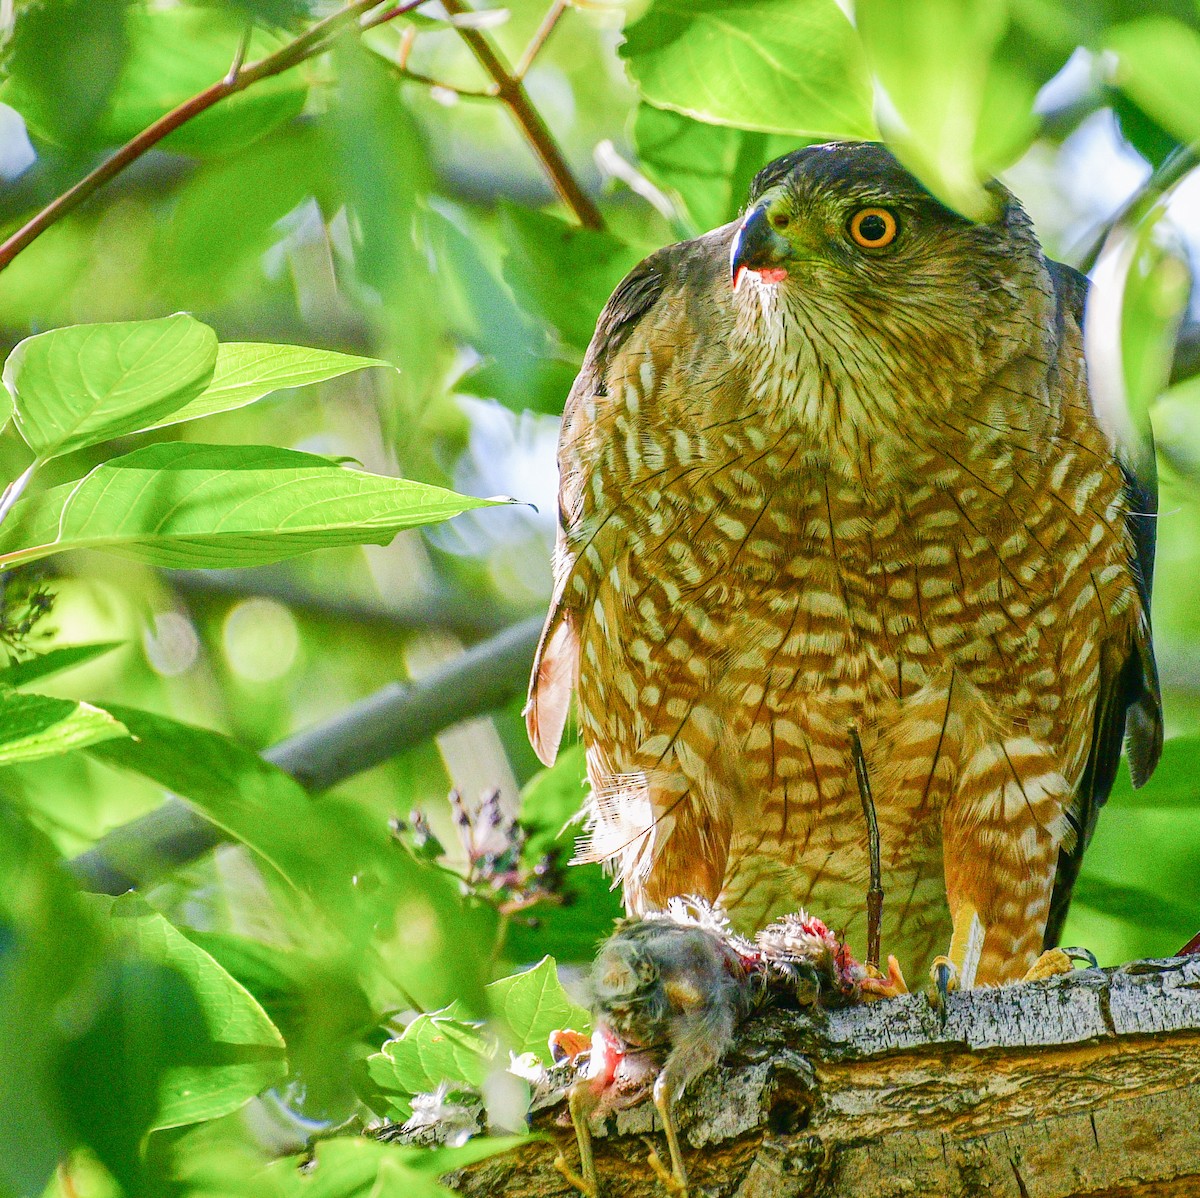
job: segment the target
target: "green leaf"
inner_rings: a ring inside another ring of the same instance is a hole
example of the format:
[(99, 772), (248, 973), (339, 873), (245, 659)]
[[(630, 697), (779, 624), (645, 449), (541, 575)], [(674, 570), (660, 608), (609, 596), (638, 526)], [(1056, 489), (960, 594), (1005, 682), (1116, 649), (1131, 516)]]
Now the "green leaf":
[(1039, 81), (1025, 75), (1021, 63), (1006, 61), (998, 52), (1008, 24), (1007, 6), (1002, 3), (979, 4), (971, 0), (861, 0), (855, 7), (856, 21), (874, 71), (885, 89), (890, 106), (881, 109), (881, 126), (899, 157), (951, 206), (977, 219), (990, 215), (993, 206), (980, 183), (1010, 163), (1028, 146), (1038, 129), (1032, 107)]
[(59, 754), (128, 735), (124, 726), (108, 712), (85, 703), (39, 695), (26, 694), (0, 688), (0, 767)]
[(138, 898), (131, 895), (111, 903), (112, 927), (146, 960), (175, 969), (189, 985), (201, 1007), (214, 1050), (206, 1059), (175, 1065), (166, 1072), (160, 1084), (160, 1102), (152, 1128), (164, 1128), (217, 1118), (237, 1109), (266, 1088), (283, 1080), (287, 1072), (284, 1040), (253, 996), (209, 955)]
[[(379, 1053), (372, 1054), (367, 1061), (369, 1076), (388, 1095), (408, 1096), (435, 1091), (442, 1084), (466, 1086), (477, 1090), (497, 1063), (497, 1045), (478, 1024), (462, 1021), (455, 1006), (445, 1010), (416, 1016), (399, 1037), (386, 1042)], [(397, 1103), (397, 1112), (406, 1117), (410, 1110), (409, 1103)]]
[(0, 803), (0, 1108), (7, 1113), (0, 1121), (0, 1194), (41, 1194), (56, 1166), (73, 1144), (55, 1077), (55, 1064), (61, 1056), (64, 1012), (75, 1009), (87, 995), (85, 987), (101, 956), (99, 938), (60, 859), (46, 837), (6, 803)]
[(65, 484), (17, 503), (0, 530), (0, 565), (8, 566), (72, 549), (101, 549), (155, 565), (182, 568), (244, 566), (276, 561), (324, 547), (387, 543), (402, 529), (442, 521), (467, 510), (503, 502), (467, 497), (424, 484), (347, 469), (314, 455), (270, 447), (161, 443), (103, 463), (78, 483)]
[(385, 819), (352, 802), (327, 796), (315, 802), (292, 777), (235, 741), (216, 732), (122, 706), (112, 708), (135, 739), (95, 746), (89, 754), (117, 767), (133, 770), (197, 805), (220, 828), (255, 852), (289, 888), (283, 897), (303, 900), (299, 918), (306, 922), (305, 937), (315, 952), (348, 953), (362, 971), (381, 976), (391, 1002), (399, 984), (417, 1005), (434, 1007), (455, 993), (482, 1010), (482, 986), (494, 925), (482, 913), (462, 907), (455, 879), (415, 861), (391, 838)]
[(1109, 438), (1117, 444), (1125, 462), (1142, 478), (1153, 478), (1154, 455), (1148, 408), (1167, 385), (1172, 363), (1176, 335), (1187, 306), (1190, 283), (1190, 272), (1167, 222), (1162, 220), (1164, 206), (1160, 201), (1132, 228), (1119, 227), (1107, 241), (1094, 273), (1095, 285), (1085, 313), (1085, 338), (1094, 409)]
[(3, 63), (5, 79), (0, 98), (20, 112), (30, 130), (52, 143), (74, 147), (94, 139), (96, 127), (105, 115), (111, 92), (119, 77), (127, 50), (125, 0), (108, 0), (103, 4), (88, 0), (47, 0), (23, 6), (12, 28)]
[[(127, 26), (131, 49), (101, 131), (102, 138), (115, 144), (127, 141), (176, 106), (227, 76), (247, 29), (246, 20), (235, 13), (210, 7), (178, 5), (131, 10)], [(226, 98), (172, 132), (159, 145), (186, 154), (222, 154), (243, 147), (302, 111), (307, 95), (307, 79), (304, 66), (257, 81), (252, 87)], [(286, 38), (255, 28), (246, 47), (245, 61), (250, 64), (278, 49)]]
[(570, 999), (559, 980), (556, 963), (552, 957), (546, 955), (538, 964), (521, 973), (492, 983), (486, 989), (497, 1022), (512, 1050), (518, 1053), (536, 1052), (546, 1065), (551, 1062), (547, 1039), (552, 1031), (570, 1027), (580, 1031), (590, 1031), (591, 1018), (588, 1012)]
[(814, 138), (868, 138), (874, 135), (871, 84), (854, 30), (835, 0), (654, 0), (643, 16), (628, 28), (622, 52), (641, 95), (650, 103), (716, 124)]
[(527, 860), (535, 861), (555, 846), (579, 812), (586, 796), (586, 754), (582, 742), (576, 742), (561, 749), (553, 765), (540, 771), (531, 778), (522, 791), (519, 812), (520, 823), (529, 835), (524, 849)]
[[(590, 964), (599, 942), (611, 933), (614, 921), (622, 915), (619, 897), (598, 863), (567, 867), (561, 886), (564, 902), (538, 907), (535, 923), (513, 918), (505, 942), (505, 953), (510, 962), (526, 961), (551, 951), (559, 961)], [(521, 793), (520, 822), (529, 834), (523, 854), (528, 865), (553, 851), (560, 861), (570, 858), (573, 846), (574, 822), (585, 797), (586, 763), (583, 745), (578, 742), (563, 749), (553, 765), (535, 775)]]
[(29, 445), (42, 460), (145, 428), (199, 395), (211, 380), (217, 355), (216, 333), (184, 313), (158, 320), (72, 326), (27, 338), (17, 345), (4, 366), (3, 381), (14, 402), (17, 427)]
[(395, 368), (381, 360), (344, 354), (333, 351), (299, 346), (268, 343), (223, 343), (218, 346), (215, 366), (210, 383), (200, 394), (153, 427), (163, 427), (246, 406), (277, 390), (299, 387), (335, 378), (369, 367)]
[(303, 889), (306, 868), (315, 851), (309, 840), (314, 816), (313, 800), (294, 779), (254, 752), (222, 734), (128, 707), (113, 705), (133, 739), (119, 743), (95, 745), (90, 754), (116, 767), (134, 770), (198, 805), (225, 832), (247, 846), (289, 881)]
[(671, 111), (642, 104), (638, 107), (633, 132), (642, 171), (655, 183), (674, 198), (689, 220), (693, 236), (735, 219), (746, 202), (752, 177), (768, 162), (796, 148), (794, 139), (702, 123)]
[(1168, 16), (1147, 16), (1114, 28), (1106, 39), (1107, 48), (1118, 56), (1114, 82), (1146, 113), (1183, 143), (1200, 140), (1200, 31)]
[(0, 670), (0, 686), (16, 688), (48, 676), (76, 667), (123, 646), (125, 642), (116, 641), (57, 647), (37, 656), (13, 664)]
[(505, 203), (502, 207), (504, 239), (510, 250), (504, 266), (505, 278), (525, 311), (552, 327), (566, 344), (582, 352), (590, 342), (600, 310), (616, 286), (645, 254), (610, 234), (582, 228), (549, 215)]
[(429, 1149), (389, 1143), (358, 1136), (326, 1140), (317, 1144), (312, 1156), (275, 1161), (266, 1169), (266, 1175), (282, 1198), (453, 1198), (453, 1192), (437, 1183), (436, 1178), (528, 1142), (528, 1137), (478, 1137), (459, 1147)]

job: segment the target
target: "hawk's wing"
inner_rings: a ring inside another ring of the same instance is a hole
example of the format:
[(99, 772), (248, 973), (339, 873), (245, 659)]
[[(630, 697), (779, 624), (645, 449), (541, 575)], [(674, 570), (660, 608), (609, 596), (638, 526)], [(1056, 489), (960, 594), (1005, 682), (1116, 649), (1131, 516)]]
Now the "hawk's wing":
[[(1140, 786), (1151, 776), (1160, 755), (1163, 741), (1161, 702), (1151, 635), (1150, 611), (1156, 535), (1157, 485), (1155, 477), (1138, 478), (1122, 464), (1126, 509), (1125, 519), (1132, 545), (1130, 569), (1137, 588), (1140, 608), (1130, 644), (1109, 643), (1102, 648), (1100, 689), (1094, 719), (1092, 741), (1083, 777), (1067, 816), (1078, 833), (1070, 851), (1061, 851), (1045, 935), (1045, 945), (1050, 948), (1058, 942), (1082, 859), (1094, 830), (1099, 811), (1112, 789), (1124, 742), (1134, 786)], [(1061, 311), (1064, 305), (1082, 329), (1087, 280), (1076, 271), (1057, 263), (1049, 263)]]
[(525, 714), (529, 737), (537, 755), (547, 766), (554, 761), (566, 721), (577, 670), (578, 644), (566, 603), (572, 565), (564, 531), (577, 509), (584, 480), (568, 466), (565, 452), (573, 425), (585, 418), (579, 408), (589, 396), (605, 395), (609, 363), (641, 319), (656, 305), (671, 275), (673, 260), (688, 243), (663, 249), (640, 263), (622, 280), (606, 304), (565, 407), (563, 449), (560, 453), (559, 527), (554, 560), (554, 594), (535, 657)]

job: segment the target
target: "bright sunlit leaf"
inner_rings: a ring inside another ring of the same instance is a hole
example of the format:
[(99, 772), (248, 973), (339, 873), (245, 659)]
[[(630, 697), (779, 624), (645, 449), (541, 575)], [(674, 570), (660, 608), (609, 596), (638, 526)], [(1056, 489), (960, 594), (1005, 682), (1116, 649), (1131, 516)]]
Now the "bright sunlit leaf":
[(211, 380), (201, 393), (154, 427), (162, 427), (244, 407), (273, 392), (329, 380), (368, 367), (392, 367), (389, 362), (309, 347), (268, 343), (223, 343), (218, 346), (216, 360)]
[(855, 30), (835, 0), (655, 0), (640, 19), (628, 27), (622, 53), (641, 95), (650, 103), (711, 123), (812, 138), (868, 138), (874, 135), (871, 85)]
[(20, 433), (39, 458), (45, 459), (148, 427), (199, 395), (210, 382), (217, 356), (216, 333), (184, 313), (158, 320), (77, 325), (33, 336), (19, 343), (5, 363), (3, 381), (15, 404), (15, 420)]
[(104, 463), (79, 482), (66, 484), (19, 502), (0, 529), (0, 566), (31, 561), (71, 549), (101, 549), (155, 565), (184, 568), (246, 566), (276, 561), (321, 548), (343, 545), (386, 544), (402, 529), (442, 521), (462, 512), (503, 502), (461, 496), (430, 485), (348, 469), (314, 455), (270, 447), (161, 443)]
[(536, 1052), (546, 1065), (551, 1062), (548, 1046), (548, 1036), (553, 1031), (571, 1027), (578, 1031), (590, 1031), (591, 1017), (587, 1010), (571, 1000), (559, 980), (556, 963), (553, 957), (545, 956), (538, 964), (523, 972), (494, 982), (486, 988), (491, 1007), (510, 1048), (517, 1053)]

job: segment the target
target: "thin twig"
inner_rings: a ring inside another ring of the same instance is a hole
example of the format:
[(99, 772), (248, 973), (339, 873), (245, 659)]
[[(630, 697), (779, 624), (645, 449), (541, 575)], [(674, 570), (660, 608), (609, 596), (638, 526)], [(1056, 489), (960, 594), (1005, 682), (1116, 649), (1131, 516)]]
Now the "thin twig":
[(554, 0), (521, 57), (514, 71), (515, 78), (522, 81), (538, 55), (554, 30), (567, 7), (567, 0)]
[(36, 471), (44, 462), (39, 458), (29, 465), (23, 473), (6, 486), (0, 498), (0, 524), (4, 521), (13, 507), (20, 498)]
[[(524, 692), (543, 619), (535, 616), (476, 646), (431, 673), (411, 682), (394, 684), (359, 702), (340, 715), (268, 749), (263, 755), (311, 791), (322, 791), (431, 738), (445, 728), (496, 709)], [(157, 809), (108, 833), (91, 849), (70, 861), (68, 867), (84, 890), (118, 895), (136, 886), (146, 886), (169, 871), (197, 859), (223, 841), (226, 835), (194, 808), (178, 798), (169, 799)]]
[[(531, 102), (519, 76), (512, 72), (489, 37), (480, 29), (456, 24), (456, 30), (472, 51), (482, 67), (496, 84), (496, 95), (509, 109), (549, 177), (557, 193), (584, 227), (601, 230), (606, 227), (598, 208), (580, 185), (541, 115)], [(450, 17), (474, 14), (474, 10), (462, 0), (443, 0), (443, 8)]]
[(1078, 260), (1078, 269), (1087, 275), (1094, 267), (1108, 238), (1118, 227), (1136, 224), (1164, 195), (1200, 164), (1200, 146), (1182, 146), (1169, 155), (1125, 204), (1107, 221), (1102, 225)]
[(870, 870), (867, 898), (867, 964), (877, 970), (879, 966), (882, 912), (884, 897), (881, 875), (880, 840), (876, 812), (871, 789), (865, 756), (857, 728), (851, 724), (849, 731), (854, 768), (867, 827)]
[[(241, 51), (224, 78), (177, 106), (129, 141), (88, 175), (45, 207), (0, 246), (0, 271), (39, 236), (170, 134), (220, 101), (243, 90), (262, 79), (277, 75), (326, 50), (334, 39), (350, 25), (357, 25), (360, 16), (380, 4), (382, 0), (354, 0), (344, 8), (324, 19), (272, 54), (248, 66), (241, 64)], [(388, 20), (415, 8), (425, 0), (413, 0), (388, 11)]]

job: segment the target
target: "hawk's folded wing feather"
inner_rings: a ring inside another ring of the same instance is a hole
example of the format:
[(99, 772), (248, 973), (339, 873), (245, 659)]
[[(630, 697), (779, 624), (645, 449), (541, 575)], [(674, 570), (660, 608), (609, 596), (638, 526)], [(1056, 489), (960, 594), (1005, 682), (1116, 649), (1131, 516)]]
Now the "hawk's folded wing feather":
[[(1161, 754), (1163, 735), (1161, 701), (1151, 634), (1150, 613), (1156, 537), (1157, 487), (1155, 478), (1138, 478), (1122, 465), (1126, 506), (1125, 520), (1132, 546), (1130, 569), (1137, 588), (1139, 605), (1131, 643), (1106, 645), (1101, 655), (1101, 677), (1088, 760), (1068, 817), (1077, 833), (1071, 848), (1060, 853), (1044, 942), (1047, 947), (1057, 945), (1084, 854), (1094, 831), (1100, 809), (1106, 801), (1115, 780), (1123, 745), (1127, 751), (1133, 784), (1140, 787), (1150, 776)], [(1061, 307), (1065, 306), (1082, 328), (1087, 280), (1077, 272), (1058, 263), (1049, 263)]]
[[(577, 507), (583, 482), (560, 455), (559, 529), (554, 564), (555, 587), (550, 609), (535, 658), (525, 714), (529, 738), (540, 760), (552, 765), (564, 730), (577, 671), (578, 641), (566, 604), (572, 561), (564, 531), (570, 515)], [(587, 397), (605, 394), (609, 363), (641, 319), (655, 306), (670, 276), (671, 260), (681, 247), (674, 245), (647, 258), (623, 279), (603, 309), (583, 364), (566, 403), (564, 421), (568, 429), (578, 416), (578, 409)], [(564, 435), (564, 447), (570, 436)]]

